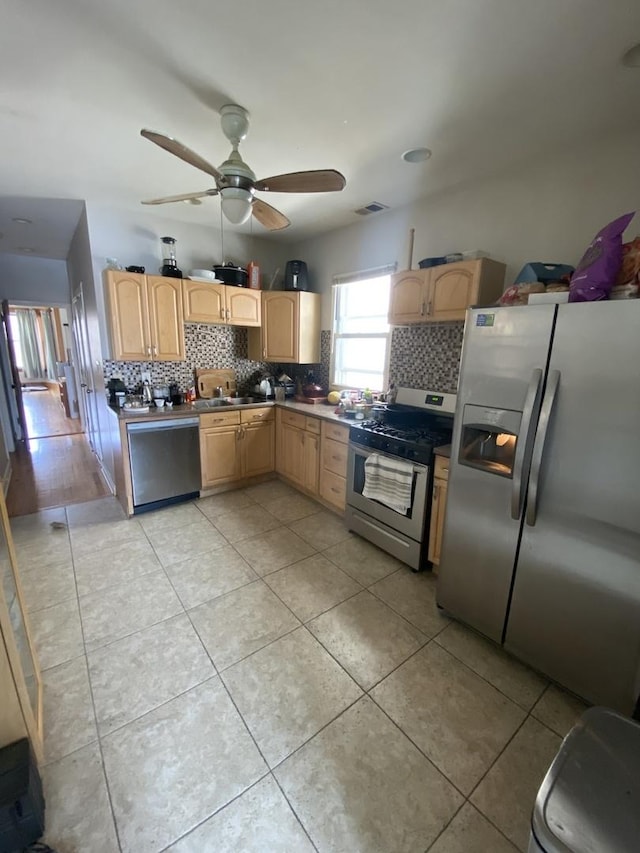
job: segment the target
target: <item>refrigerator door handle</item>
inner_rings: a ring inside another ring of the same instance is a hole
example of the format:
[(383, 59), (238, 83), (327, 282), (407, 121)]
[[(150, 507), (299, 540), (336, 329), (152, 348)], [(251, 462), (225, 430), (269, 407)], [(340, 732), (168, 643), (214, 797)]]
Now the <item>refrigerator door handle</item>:
[(559, 370), (554, 370), (550, 373), (540, 414), (539, 423), (532, 456), (526, 516), (526, 521), (529, 526), (536, 526), (537, 510), (539, 479), (545, 443), (551, 415), (555, 402), (561, 374)]
[(531, 426), (537, 409), (543, 372), (537, 367), (532, 372), (522, 412), (520, 431), (521, 440), (517, 441), (516, 453), (514, 462), (511, 499), (511, 516), (513, 520), (518, 520), (522, 509), (524, 484), (527, 478), (523, 478), (525, 460), (527, 456), (527, 449), (530, 443)]

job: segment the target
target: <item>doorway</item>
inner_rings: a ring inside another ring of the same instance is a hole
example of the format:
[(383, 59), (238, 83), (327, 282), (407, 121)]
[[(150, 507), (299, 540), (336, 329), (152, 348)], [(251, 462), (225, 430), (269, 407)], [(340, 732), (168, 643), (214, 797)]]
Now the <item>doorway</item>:
[(12, 343), (17, 379), (24, 415), (25, 439), (42, 439), (54, 436), (72, 435), (82, 432), (73, 366), (69, 317), (69, 308), (53, 306), (27, 306), (8, 305), (8, 315), (9, 337)]

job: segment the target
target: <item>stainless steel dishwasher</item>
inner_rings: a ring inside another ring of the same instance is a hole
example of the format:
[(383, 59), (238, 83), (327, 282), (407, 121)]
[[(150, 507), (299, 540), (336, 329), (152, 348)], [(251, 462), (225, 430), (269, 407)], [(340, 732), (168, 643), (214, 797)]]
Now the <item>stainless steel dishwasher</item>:
[(131, 423), (127, 425), (134, 508), (135, 513), (198, 496), (201, 482), (198, 426), (200, 419), (196, 418), (177, 418)]

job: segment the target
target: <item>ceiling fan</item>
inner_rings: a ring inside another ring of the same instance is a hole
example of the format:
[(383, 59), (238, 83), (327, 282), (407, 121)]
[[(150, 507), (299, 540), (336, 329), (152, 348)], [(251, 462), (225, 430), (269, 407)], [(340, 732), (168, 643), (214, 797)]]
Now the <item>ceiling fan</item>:
[(238, 150), (240, 142), (246, 137), (249, 126), (248, 113), (243, 107), (229, 104), (220, 109), (222, 130), (232, 145), (232, 150), (228, 158), (217, 168), (175, 139), (153, 131), (141, 129), (142, 136), (214, 178), (216, 187), (203, 191), (147, 200), (142, 204), (160, 204), (183, 201), (199, 204), (202, 197), (221, 195), (222, 210), (228, 220), (235, 224), (244, 224), (252, 214), (266, 229), (273, 231), (284, 229), (291, 223), (287, 217), (269, 204), (254, 196), (256, 191), (267, 192), (308, 193), (341, 191), (346, 183), (344, 176), (336, 170), (317, 170), (288, 173), (257, 180), (255, 174), (243, 160)]

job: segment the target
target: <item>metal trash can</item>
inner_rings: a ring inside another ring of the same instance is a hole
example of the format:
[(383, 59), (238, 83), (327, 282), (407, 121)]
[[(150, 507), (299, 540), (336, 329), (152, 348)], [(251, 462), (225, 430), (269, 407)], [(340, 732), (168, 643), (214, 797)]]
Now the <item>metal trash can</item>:
[(593, 708), (588, 710), (565, 738), (540, 787), (533, 811), (529, 853), (637, 853), (640, 849), (640, 724), (606, 708)]

